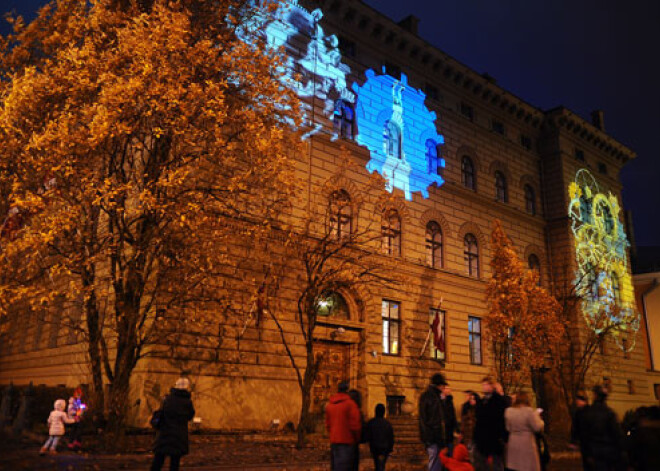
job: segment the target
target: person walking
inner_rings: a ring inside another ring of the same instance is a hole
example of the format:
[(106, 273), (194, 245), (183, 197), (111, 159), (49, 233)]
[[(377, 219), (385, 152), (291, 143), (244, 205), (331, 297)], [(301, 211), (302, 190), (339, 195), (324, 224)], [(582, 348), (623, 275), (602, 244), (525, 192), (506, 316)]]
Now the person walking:
[(377, 404), (375, 411), (375, 417), (368, 422), (365, 429), (365, 439), (369, 444), (372, 457), (374, 461), (374, 467), (375, 471), (385, 471), (387, 459), (393, 450), (394, 442), (394, 435), (392, 426), (389, 421), (385, 418), (385, 406), (382, 404)]
[(365, 433), (365, 422), (364, 415), (362, 411), (362, 394), (356, 389), (350, 389), (348, 392), (349, 397), (354, 401), (358, 408), (360, 415), (361, 431), (361, 435), (359, 441), (354, 445), (353, 458), (353, 464), (352, 471), (359, 471), (360, 454), (360, 444), (365, 442), (364, 431)]
[(536, 438), (536, 434), (541, 433), (544, 427), (544, 423), (540, 416), (539, 410), (532, 409), (527, 392), (520, 392), (516, 396), (513, 406), (505, 410), (505, 420), (506, 428), (509, 433), (506, 454), (506, 467), (513, 471), (541, 471), (541, 467)]
[(505, 425), (504, 414), (506, 407), (505, 399), (495, 391), (495, 383), (491, 377), (485, 377), (482, 381), (483, 398), (476, 411), (476, 422), (473, 436), (474, 450), (474, 462), (476, 471), (503, 471), (504, 467), (503, 458), (505, 441), (507, 433)]
[(189, 379), (179, 378), (162, 403), (157, 428), (157, 435), (154, 448), (154, 457), (151, 467), (151, 471), (160, 471), (164, 464), (166, 457), (170, 456), (170, 471), (178, 471), (181, 457), (189, 453), (188, 422), (194, 418), (195, 410), (191, 398)]
[(418, 411), (420, 434), (420, 438), (426, 449), (428, 456), (428, 471), (441, 471), (441, 462), (439, 456), (439, 452), (451, 442), (451, 438), (447, 437), (447, 423), (445, 415), (445, 404), (441, 396), (443, 392), (448, 385), (444, 377), (441, 373), (436, 373), (431, 378), (431, 383), (425, 391), (421, 395), (419, 400)]
[(476, 423), (476, 419), (477, 409), (480, 402), (480, 397), (476, 392), (468, 390), (470, 391), (466, 391), (466, 400), (462, 406), (461, 411), (461, 419), (460, 426), (462, 439), (462, 443), (466, 446), (472, 462), (473, 454), (473, 440), (474, 430)]
[(607, 390), (602, 386), (598, 385), (593, 388), (594, 401), (585, 413), (584, 422), (585, 431), (583, 435), (586, 442), (584, 445), (587, 449), (589, 465), (592, 471), (621, 471), (626, 469), (624, 457), (623, 436), (621, 428), (615, 413), (612, 409), (608, 407), (606, 401), (608, 394)]
[(331, 444), (331, 470), (336, 471), (353, 471), (355, 464), (355, 445), (359, 444), (361, 436), (361, 416), (357, 405), (348, 394), (349, 386), (347, 382), (341, 382), (338, 387), (338, 392), (331, 396), (325, 410), (325, 421)]
[(40, 450), (40, 455), (44, 455), (50, 448), (50, 454), (56, 454), (58, 442), (65, 433), (65, 424), (71, 424), (75, 421), (69, 418), (66, 412), (64, 412), (66, 405), (66, 401), (63, 399), (59, 399), (54, 402), (54, 410), (51, 412), (47, 421), (49, 428), (49, 437)]
[(576, 395), (575, 405), (575, 409), (572, 416), (572, 420), (570, 444), (571, 448), (575, 449), (579, 448), (581, 454), (584, 471), (592, 471), (591, 466), (592, 460), (588, 459), (588, 450), (586, 446), (588, 439), (587, 435), (588, 431), (585, 421), (589, 406), (587, 398), (583, 392)]

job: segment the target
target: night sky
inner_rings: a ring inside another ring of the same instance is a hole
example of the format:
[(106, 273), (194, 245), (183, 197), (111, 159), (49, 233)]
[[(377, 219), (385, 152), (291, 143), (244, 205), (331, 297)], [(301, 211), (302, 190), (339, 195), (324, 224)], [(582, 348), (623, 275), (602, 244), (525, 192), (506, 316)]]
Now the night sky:
[[(550, 109), (562, 104), (588, 120), (592, 109), (604, 109), (607, 133), (637, 152), (638, 157), (624, 168), (621, 176), (624, 186), (624, 207), (633, 211), (636, 241), (639, 246), (660, 245), (660, 154), (656, 142), (660, 135), (660, 3), (656, 0), (534, 0), (364, 0), (370, 5), (397, 21), (411, 13), (421, 19), (418, 32), (422, 38), (480, 73), (487, 72), (497, 80), (498, 85), (541, 109)], [(30, 19), (43, 0), (0, 0), (0, 11), (14, 10)], [(0, 34), (7, 34), (7, 25), (0, 26)]]

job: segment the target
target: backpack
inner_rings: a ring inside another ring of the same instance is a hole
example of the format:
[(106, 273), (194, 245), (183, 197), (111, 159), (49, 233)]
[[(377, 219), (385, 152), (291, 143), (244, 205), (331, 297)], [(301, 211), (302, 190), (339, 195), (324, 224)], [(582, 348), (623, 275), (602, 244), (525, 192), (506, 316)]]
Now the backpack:
[(157, 430), (160, 429), (164, 420), (164, 417), (162, 408), (158, 408), (160, 409), (155, 410), (152, 415), (149, 423), (150, 423), (151, 427)]

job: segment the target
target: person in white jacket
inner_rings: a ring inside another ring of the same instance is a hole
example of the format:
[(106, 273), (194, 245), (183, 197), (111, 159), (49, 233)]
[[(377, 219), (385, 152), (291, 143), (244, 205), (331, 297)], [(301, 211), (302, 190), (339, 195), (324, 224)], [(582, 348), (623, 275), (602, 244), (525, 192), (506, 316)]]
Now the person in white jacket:
[(40, 454), (43, 455), (50, 447), (50, 453), (53, 454), (57, 453), (56, 448), (60, 439), (65, 433), (65, 424), (70, 424), (76, 421), (69, 418), (65, 411), (66, 403), (65, 399), (57, 399), (54, 404), (54, 409), (50, 414), (47, 422), (49, 426), (49, 437), (40, 450)]

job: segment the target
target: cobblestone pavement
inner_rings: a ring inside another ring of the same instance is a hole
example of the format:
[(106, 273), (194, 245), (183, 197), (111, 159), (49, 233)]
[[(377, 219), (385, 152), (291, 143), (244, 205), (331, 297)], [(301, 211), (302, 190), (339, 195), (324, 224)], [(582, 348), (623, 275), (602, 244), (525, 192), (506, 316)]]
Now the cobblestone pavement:
[[(181, 469), (190, 471), (269, 470), (311, 471), (328, 470), (328, 446), (320, 442), (300, 450), (294, 448), (292, 437), (273, 436), (249, 437), (233, 436), (193, 436), (191, 440), (191, 454), (183, 459)], [(0, 470), (16, 471), (29, 470), (87, 471), (134, 470), (148, 470), (151, 459), (148, 449), (151, 437), (145, 436), (129, 437), (127, 452), (114, 455), (88, 452), (74, 453), (62, 450), (58, 455), (38, 456), (39, 444), (35, 437), (11, 444), (9, 449), (0, 450)], [(391, 471), (421, 471), (425, 468), (423, 464), (423, 451), (420, 447), (419, 454), (409, 448), (404, 452), (394, 453), (387, 467)], [(560, 453), (555, 455), (549, 471), (575, 471), (582, 470), (576, 454)], [(367, 471), (374, 470), (366, 447), (362, 452), (361, 470)]]

